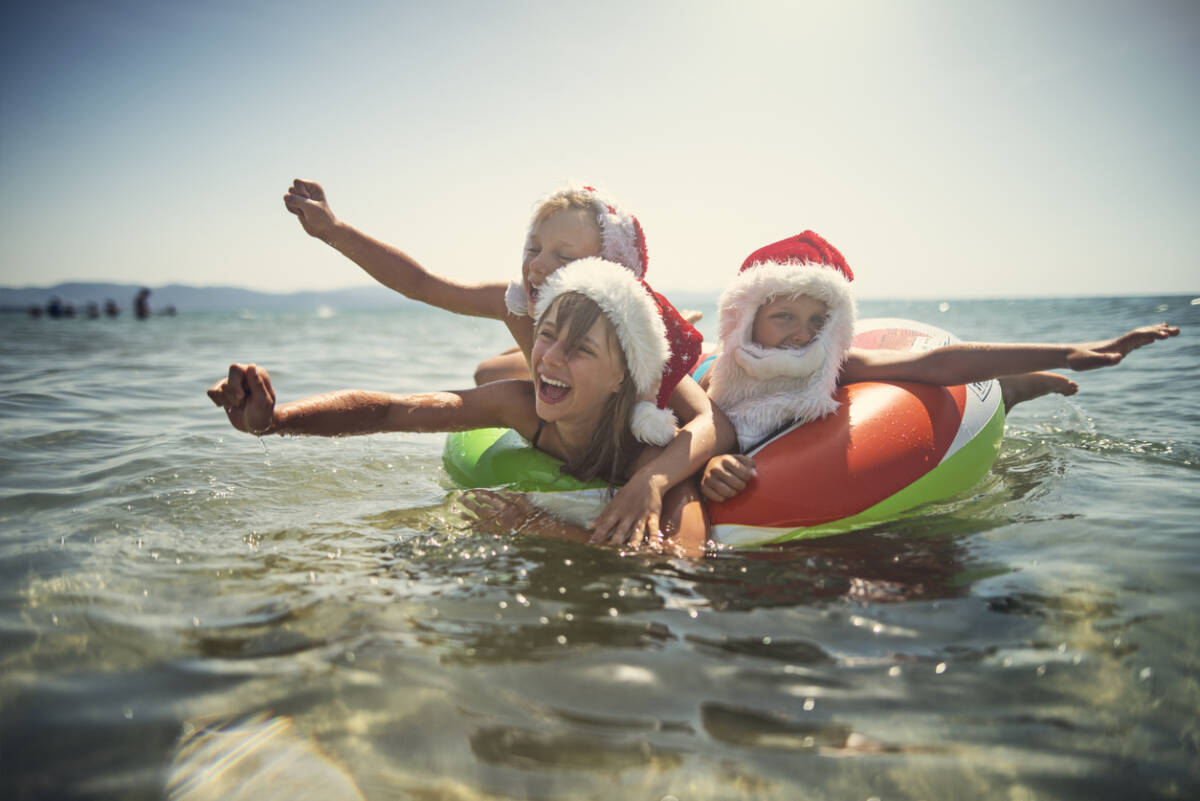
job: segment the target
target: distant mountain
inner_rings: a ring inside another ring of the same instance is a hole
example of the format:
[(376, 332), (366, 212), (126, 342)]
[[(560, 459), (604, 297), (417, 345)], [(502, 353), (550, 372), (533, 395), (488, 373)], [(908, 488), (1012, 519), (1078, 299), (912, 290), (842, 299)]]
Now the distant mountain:
[[(339, 290), (286, 293), (268, 293), (232, 287), (198, 287), (172, 284), (160, 287), (151, 287), (150, 304), (152, 311), (160, 311), (172, 305), (178, 311), (221, 310), (298, 310), (315, 309), (326, 306), (336, 309), (384, 308), (413, 302), (382, 286), (358, 287)], [(50, 287), (0, 288), (0, 310), (27, 312), (31, 306), (45, 307), (51, 298), (57, 297), (64, 304), (72, 304), (80, 313), (91, 302), (102, 306), (110, 299), (116, 302), (124, 313), (132, 312), (134, 297), (142, 287), (132, 284), (72, 282)]]

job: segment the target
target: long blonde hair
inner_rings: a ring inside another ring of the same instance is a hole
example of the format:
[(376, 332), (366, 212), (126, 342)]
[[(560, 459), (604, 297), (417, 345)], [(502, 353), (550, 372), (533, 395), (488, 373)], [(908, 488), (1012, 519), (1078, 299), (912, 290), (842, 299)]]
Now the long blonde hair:
[[(602, 410), (600, 420), (583, 451), (577, 456), (567, 460), (561, 470), (582, 481), (589, 481), (599, 478), (606, 480), (611, 490), (624, 477), (624, 469), (641, 446), (632, 433), (630, 424), (633, 409), (637, 401), (636, 389), (630, 376), (624, 353), (611, 323), (605, 317), (608, 345), (618, 352), (624, 377), (618, 390), (610, 395)], [(603, 316), (601, 309), (593, 300), (578, 292), (567, 292), (554, 301), (538, 321), (539, 326), (552, 309), (556, 310), (556, 328), (560, 331), (567, 329), (563, 347), (567, 353), (572, 353), (580, 344), (597, 319)]]

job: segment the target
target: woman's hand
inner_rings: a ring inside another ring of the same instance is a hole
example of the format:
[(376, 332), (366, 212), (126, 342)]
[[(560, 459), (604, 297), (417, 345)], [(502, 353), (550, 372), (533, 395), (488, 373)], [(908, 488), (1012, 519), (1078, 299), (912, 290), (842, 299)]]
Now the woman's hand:
[(463, 514), (464, 519), (468, 519), (476, 530), (490, 533), (505, 534), (516, 533), (541, 513), (523, 494), (479, 489), (464, 491), (458, 501), (471, 513), (472, 517)]
[(757, 476), (754, 460), (750, 457), (742, 454), (723, 454), (711, 459), (706, 466), (701, 482), (701, 492), (707, 500), (719, 503), (732, 498), (744, 491), (751, 480)]
[(270, 433), (274, 421), (275, 395), (267, 370), (254, 364), (235, 364), (230, 365), (228, 376), (215, 384), (207, 392), (214, 405), (224, 408), (230, 423), (238, 430), (257, 435)]
[(338, 223), (328, 204), (322, 187), (317, 183), (296, 179), (284, 198), (285, 208), (298, 217), (304, 230), (310, 235), (326, 241)]
[(591, 527), (592, 534), (588, 542), (636, 546), (645, 544), (658, 545), (661, 541), (660, 520), (666, 483), (665, 477), (653, 474), (647, 476), (639, 470), (617, 493)]

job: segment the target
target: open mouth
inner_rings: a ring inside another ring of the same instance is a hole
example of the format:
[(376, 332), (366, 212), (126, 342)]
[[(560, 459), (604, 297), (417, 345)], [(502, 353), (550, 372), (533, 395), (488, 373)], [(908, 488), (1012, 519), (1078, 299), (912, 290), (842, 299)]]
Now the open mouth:
[(550, 404), (555, 404), (560, 402), (568, 395), (571, 390), (570, 385), (547, 377), (543, 375), (539, 375), (539, 379), (537, 387), (538, 398), (544, 402)]

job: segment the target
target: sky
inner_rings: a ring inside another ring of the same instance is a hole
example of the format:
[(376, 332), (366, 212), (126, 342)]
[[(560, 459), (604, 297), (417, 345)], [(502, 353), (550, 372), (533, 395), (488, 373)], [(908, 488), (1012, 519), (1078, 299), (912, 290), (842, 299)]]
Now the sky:
[(281, 200), (293, 177), (321, 182), (339, 218), (409, 253), (429, 269), (461, 280), (504, 280), (516, 273), (531, 210), (539, 198), (570, 181), (601, 186), (641, 219), (649, 246), (649, 281), (661, 290), (719, 291), (751, 250), (808, 228), (843, 251), (861, 297), (1039, 297), (1200, 292), (1200, 4), (1192, 0), (843, 0), (839, 2), (566, 2), (231, 1), (25, 0), (0, 12), (0, 286), (46, 286), (69, 280), (236, 286), (279, 292), (367, 285), (373, 280), (334, 250), (306, 236)]

